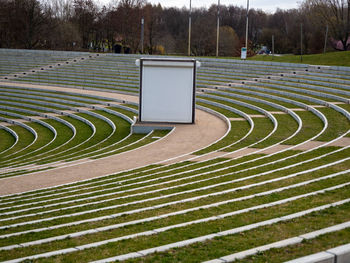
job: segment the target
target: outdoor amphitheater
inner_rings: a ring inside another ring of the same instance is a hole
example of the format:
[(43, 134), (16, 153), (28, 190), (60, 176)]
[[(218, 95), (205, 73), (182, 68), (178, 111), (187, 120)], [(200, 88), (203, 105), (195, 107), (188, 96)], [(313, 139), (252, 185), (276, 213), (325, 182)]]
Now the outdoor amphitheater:
[(142, 134), (131, 132), (139, 111), (140, 68), (134, 63), (142, 55), (101, 54), (97, 53), (0, 49), (0, 262), (206, 262), (333, 262), (342, 263), (350, 261), (350, 67), (327, 66), (212, 58), (195, 58), (201, 63), (196, 76), (196, 108), (194, 124), (169, 124)]

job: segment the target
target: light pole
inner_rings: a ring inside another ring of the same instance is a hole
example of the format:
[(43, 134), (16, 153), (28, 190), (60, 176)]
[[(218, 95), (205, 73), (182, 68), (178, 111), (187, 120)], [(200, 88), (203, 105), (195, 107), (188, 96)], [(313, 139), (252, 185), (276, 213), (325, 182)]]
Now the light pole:
[(219, 37), (220, 21), (220, 0), (218, 0), (217, 15), (217, 37), (216, 52), (216, 57), (220, 56), (219, 55)]
[(249, 20), (248, 16), (249, 12), (249, 0), (247, 0), (247, 5), (246, 20), (246, 35), (245, 46), (247, 50), (248, 53), (248, 28)]
[(144, 19), (142, 16), (141, 21), (141, 54), (145, 53), (144, 52)]
[(324, 52), (323, 52), (325, 55), (327, 47), (328, 33), (328, 23), (326, 27), (325, 39), (324, 48)]
[(192, 11), (191, 0), (190, 1), (189, 17), (189, 26), (188, 35), (189, 33), (188, 38), (188, 56), (192, 55), (191, 54), (191, 13)]
[(272, 35), (272, 60), (274, 56), (274, 35)]
[(300, 31), (300, 57), (302, 63), (303, 60), (303, 56), (302, 58), (303, 54), (303, 25), (301, 22)]

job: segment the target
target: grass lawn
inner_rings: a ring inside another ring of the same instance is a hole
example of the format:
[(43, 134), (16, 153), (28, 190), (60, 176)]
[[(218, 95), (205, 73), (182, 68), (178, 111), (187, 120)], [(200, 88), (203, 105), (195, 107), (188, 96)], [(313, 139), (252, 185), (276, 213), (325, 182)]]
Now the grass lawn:
[(350, 66), (350, 51), (339, 51), (337, 52), (329, 52), (325, 54), (302, 55), (303, 60), (301, 61), (300, 55), (291, 55), (275, 56), (257, 55), (247, 59), (249, 60), (266, 61), (282, 62), (293, 63), (300, 63), (317, 65), (321, 65), (344, 66)]

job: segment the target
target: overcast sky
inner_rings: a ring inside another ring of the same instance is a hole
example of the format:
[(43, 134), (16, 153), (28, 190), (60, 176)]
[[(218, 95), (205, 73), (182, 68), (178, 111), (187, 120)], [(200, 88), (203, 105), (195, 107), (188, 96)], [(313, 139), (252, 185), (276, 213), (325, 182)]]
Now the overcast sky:
[[(261, 9), (268, 12), (274, 12), (277, 8), (286, 9), (297, 8), (300, 1), (294, 0), (250, 0), (250, 7), (257, 9)], [(162, 6), (171, 7), (175, 6), (181, 8), (184, 6), (188, 8), (190, 0), (149, 0), (147, 1), (155, 4), (160, 3)], [(218, 4), (217, 0), (192, 0), (192, 7), (208, 7), (212, 4)], [(242, 6), (246, 7), (247, 3), (246, 0), (221, 0), (220, 3), (224, 5), (233, 5)]]

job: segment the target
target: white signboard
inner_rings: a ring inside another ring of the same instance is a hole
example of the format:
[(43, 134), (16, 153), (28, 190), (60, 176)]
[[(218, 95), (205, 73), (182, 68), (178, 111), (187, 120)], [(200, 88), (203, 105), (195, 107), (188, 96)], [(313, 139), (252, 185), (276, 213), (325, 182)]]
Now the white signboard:
[(241, 59), (244, 59), (244, 61), (247, 57), (247, 48), (246, 47), (242, 47), (241, 50)]
[(142, 122), (192, 123), (194, 123), (195, 115), (195, 87), (196, 65), (196, 60), (166, 59), (145, 59), (139, 60), (140, 68), (140, 99), (139, 120)]

